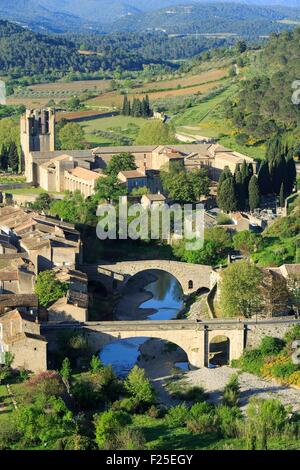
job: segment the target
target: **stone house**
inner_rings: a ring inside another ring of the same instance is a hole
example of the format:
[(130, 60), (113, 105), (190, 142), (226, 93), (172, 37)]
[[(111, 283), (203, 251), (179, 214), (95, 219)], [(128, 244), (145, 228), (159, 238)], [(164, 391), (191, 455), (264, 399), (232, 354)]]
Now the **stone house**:
[(129, 193), (131, 193), (134, 189), (143, 187), (147, 187), (147, 176), (144, 172), (137, 170), (133, 170), (129, 171), (123, 171), (119, 172), (117, 176), (118, 180), (126, 186)]
[(18, 310), (13, 310), (0, 316), (0, 362), (4, 363), (5, 357), (5, 353), (8, 352), (12, 354), (14, 358), (12, 368), (23, 368), (34, 372), (38, 372), (47, 370), (47, 341), (40, 333), (40, 327), (36, 316), (25, 313)]
[(163, 206), (166, 201), (166, 197), (162, 194), (146, 194), (142, 196), (141, 201), (142, 206), (146, 209), (157, 208), (159, 208)]

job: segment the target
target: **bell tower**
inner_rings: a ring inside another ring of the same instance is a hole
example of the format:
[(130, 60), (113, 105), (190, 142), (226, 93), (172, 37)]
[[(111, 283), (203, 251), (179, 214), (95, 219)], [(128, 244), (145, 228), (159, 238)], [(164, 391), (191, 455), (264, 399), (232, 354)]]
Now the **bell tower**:
[(49, 152), (55, 150), (55, 111), (50, 108), (45, 109), (27, 110), (21, 117), (20, 129), (21, 135), (21, 144), (23, 156), (23, 168), (25, 168), (26, 181), (35, 183), (35, 179), (33, 167), (33, 160), (31, 152)]

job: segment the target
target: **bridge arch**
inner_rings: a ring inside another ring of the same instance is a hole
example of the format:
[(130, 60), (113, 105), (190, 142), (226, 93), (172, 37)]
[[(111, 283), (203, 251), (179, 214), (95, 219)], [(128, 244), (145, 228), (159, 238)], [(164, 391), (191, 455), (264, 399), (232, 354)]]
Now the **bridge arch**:
[(121, 290), (125, 283), (133, 276), (138, 273), (146, 270), (155, 269), (165, 271), (171, 274), (178, 280), (182, 287), (184, 294), (190, 294), (198, 291), (203, 288), (211, 289), (215, 282), (216, 275), (211, 266), (201, 265), (165, 260), (153, 260), (133, 261), (127, 261), (117, 262), (113, 264), (109, 264), (104, 262), (97, 265), (81, 265), (80, 269), (88, 274), (90, 280), (97, 278), (105, 283), (112, 291), (114, 286), (117, 286), (117, 290)]
[(217, 335), (213, 337), (210, 341), (209, 346), (209, 356), (208, 360), (210, 365), (222, 366), (223, 365), (230, 365), (230, 340), (228, 336), (222, 335)]
[[(102, 362), (107, 365), (112, 364), (118, 375), (127, 375), (127, 374), (135, 364), (143, 367), (140, 361), (144, 359), (148, 363), (154, 360), (161, 362), (163, 361), (169, 363), (189, 363), (186, 353), (181, 347), (174, 343), (158, 338), (150, 338), (151, 342), (147, 347), (148, 337), (139, 337), (133, 338), (129, 338), (116, 340), (103, 346), (101, 350), (97, 352), (100, 356)], [(159, 366), (157, 369), (159, 374)]]

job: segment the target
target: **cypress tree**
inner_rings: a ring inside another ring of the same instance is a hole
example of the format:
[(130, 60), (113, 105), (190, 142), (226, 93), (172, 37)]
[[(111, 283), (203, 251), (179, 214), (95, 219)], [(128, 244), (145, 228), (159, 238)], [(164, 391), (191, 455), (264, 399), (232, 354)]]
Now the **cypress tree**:
[(256, 176), (257, 175), (253, 175), (250, 180), (249, 185), (249, 203), (250, 211), (252, 212), (257, 208), (259, 207), (260, 203), (260, 194), (258, 180)]
[(297, 175), (295, 162), (293, 156), (289, 156), (287, 159), (286, 164), (286, 180), (285, 182), (286, 196), (290, 195), (293, 191), (296, 180)]
[(3, 145), (2, 144), (1, 155), (1, 169), (5, 171), (8, 169), (8, 150), (7, 146)]
[(226, 179), (232, 177), (232, 174), (228, 166), (226, 166), (220, 175), (220, 177), (218, 183), (218, 195), (222, 184)]
[(125, 116), (129, 115), (127, 114), (128, 110), (128, 99), (127, 95), (125, 95), (123, 101), (122, 114)]
[(17, 147), (15, 143), (11, 143), (8, 150), (7, 157), (8, 165), (10, 168), (14, 173), (18, 172), (19, 168), (19, 156)]
[(264, 161), (261, 165), (258, 174), (258, 180), (260, 192), (262, 195), (266, 195), (271, 193), (272, 191), (271, 180), (268, 161)]
[(240, 170), (238, 169), (235, 174), (236, 189), (238, 200), (238, 205), (240, 210), (245, 210), (246, 202), (246, 196), (244, 188), (242, 174)]
[(248, 165), (245, 160), (244, 160), (240, 170), (242, 175), (242, 183), (244, 188), (245, 196), (246, 194), (246, 199), (248, 199), (248, 189), (249, 183), (251, 176), (250, 170)]
[(236, 191), (235, 182), (234, 177), (231, 175), (224, 180), (221, 184), (219, 189), (219, 193), (217, 197), (217, 202), (219, 207), (225, 212), (233, 212), (238, 210), (238, 199)]
[(282, 183), (280, 188), (279, 199), (280, 207), (282, 207), (282, 209), (285, 205), (285, 194), (284, 183)]

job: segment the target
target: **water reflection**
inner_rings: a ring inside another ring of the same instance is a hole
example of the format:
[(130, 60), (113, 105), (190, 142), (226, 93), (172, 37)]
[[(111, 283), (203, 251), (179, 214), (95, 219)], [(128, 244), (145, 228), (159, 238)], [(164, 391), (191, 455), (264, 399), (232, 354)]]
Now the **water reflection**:
[(152, 294), (152, 298), (140, 305), (140, 308), (145, 309), (156, 309), (155, 313), (148, 316), (148, 319), (157, 320), (168, 320), (176, 318), (177, 314), (183, 306), (182, 291), (180, 284), (175, 278), (166, 272), (156, 271), (154, 275), (158, 278), (144, 289)]
[[(146, 319), (157, 320), (169, 320), (175, 318), (183, 305), (183, 295), (181, 287), (179, 283), (173, 276), (166, 272), (154, 270), (153, 273), (157, 279), (145, 287), (145, 291), (152, 293), (152, 298), (144, 302), (140, 306), (141, 309), (151, 309), (156, 311), (150, 315)], [(134, 338), (126, 340), (118, 340), (105, 346), (100, 353), (100, 358), (105, 365), (112, 364), (114, 370), (118, 376), (122, 377), (126, 376), (131, 369), (136, 363), (140, 354), (140, 346), (146, 342), (149, 338)]]

